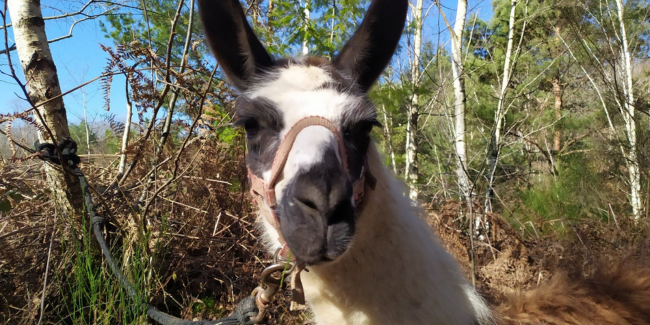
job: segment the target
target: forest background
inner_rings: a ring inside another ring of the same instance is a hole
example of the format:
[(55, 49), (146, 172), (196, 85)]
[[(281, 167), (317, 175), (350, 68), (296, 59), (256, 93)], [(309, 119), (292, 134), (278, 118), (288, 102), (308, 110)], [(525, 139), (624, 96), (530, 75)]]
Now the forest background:
[[(84, 172), (88, 173), (99, 213), (108, 219), (106, 234), (126, 273), (152, 305), (186, 318), (223, 316), (254, 286), (256, 273), (269, 261), (257, 243), (243, 163), (244, 141), (241, 130), (232, 127), (234, 90), (227, 85), (206, 45), (193, 0), (87, 1), (4, 0), (3, 5), (0, 94), (0, 168), (0, 323), (129, 323), (144, 320), (142, 310), (132, 308), (125, 293), (107, 271), (88, 233), (82, 202), (65, 194), (74, 192), (75, 184), (53, 167), (29, 158), (35, 139), (46, 140), (49, 132), (40, 119), (66, 121), (50, 125), (56, 138), (69, 135), (78, 143)], [(578, 242), (589, 252), (583, 229), (601, 229), (598, 254), (619, 255), (645, 239), (645, 228), (650, 215), (650, 2), (639, 0), (498, 0), (486, 2), (412, 0), (406, 29), (393, 62), (370, 93), (383, 126), (372, 133), (392, 171), (409, 185), (407, 195), (420, 201), (440, 227), (453, 230), (455, 241), (462, 244), (456, 256), (471, 261), (467, 271), (495, 302), (504, 293), (484, 271), (490, 267), (480, 253), (495, 255), (501, 230), (529, 247)], [(258, 36), (274, 56), (310, 55), (333, 58), (363, 17), (369, 0), (253, 0), (242, 3)], [(33, 78), (19, 47), (25, 43), (14, 27), (19, 4), (41, 8), (63, 94), (58, 99), (63, 110), (50, 109), (36, 96), (39, 79)], [(280, 306), (273, 315), (278, 323), (309, 323), (309, 313), (293, 313)], [(530, 285), (529, 276), (511, 283), (521, 287)], [(80, 55), (89, 57), (82, 66), (73, 58)], [(480, 248), (469, 252), (469, 238)]]

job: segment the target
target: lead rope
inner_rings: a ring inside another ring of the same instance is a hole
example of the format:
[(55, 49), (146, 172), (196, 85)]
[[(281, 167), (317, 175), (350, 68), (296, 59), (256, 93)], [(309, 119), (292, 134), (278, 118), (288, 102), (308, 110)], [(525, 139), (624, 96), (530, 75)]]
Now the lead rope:
[[(267, 308), (280, 287), (281, 280), (284, 276), (285, 264), (275, 264), (263, 270), (261, 278), (263, 286), (258, 286), (249, 297), (242, 299), (238, 304), (233, 314), (227, 317), (212, 321), (205, 320), (201, 321), (190, 321), (177, 318), (161, 311), (150, 304), (146, 304), (146, 313), (150, 318), (163, 325), (242, 325), (259, 324), (263, 320)], [(58, 144), (58, 151), (69, 166), (72, 173), (78, 177), (86, 206), (94, 234), (101, 248), (103, 254), (112, 272), (135, 304), (144, 304), (140, 298), (142, 296), (128, 280), (121, 271), (114, 259), (106, 242), (101, 232), (104, 221), (103, 217), (96, 215), (87, 183), (84, 175), (77, 165), (81, 159), (76, 155), (77, 145), (71, 138), (67, 137)], [(49, 143), (35, 143), (36, 153), (31, 155), (54, 164), (61, 165), (57, 151), (54, 145)], [(295, 264), (291, 263), (290, 270), (285, 273), (288, 274), (295, 269)], [(282, 273), (281, 278), (273, 277), (278, 272)], [(299, 271), (291, 278), (299, 278)]]

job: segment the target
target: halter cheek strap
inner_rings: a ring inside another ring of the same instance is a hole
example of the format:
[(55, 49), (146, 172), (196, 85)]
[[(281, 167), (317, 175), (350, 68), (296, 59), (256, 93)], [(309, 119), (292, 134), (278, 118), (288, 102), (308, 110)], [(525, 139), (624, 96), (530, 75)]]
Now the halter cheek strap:
[[(341, 162), (344, 172), (348, 173), (347, 158), (343, 137), (337, 126), (326, 118), (315, 116), (311, 116), (302, 119), (293, 125), (282, 141), (273, 161), (270, 178), (268, 183), (255, 175), (248, 168), (248, 176), (251, 182), (251, 194), (262, 209), (265, 201), (270, 211), (264, 215), (268, 222), (276, 229), (279, 236), (279, 241), (282, 246), (276, 252), (275, 257), (288, 260), (292, 259), (289, 248), (281, 233), (279, 222), (275, 209), (277, 202), (275, 188), (285, 166), (292, 147), (299, 133), (306, 128), (312, 126), (321, 126), (327, 128), (337, 140)], [(370, 172), (367, 157), (364, 157), (364, 163), (360, 177), (353, 185), (353, 197), (356, 206), (364, 195), (366, 183), (373, 191), (376, 184), (376, 179)], [(298, 267), (291, 277), (292, 299), (291, 310), (303, 309), (305, 303), (303, 287), (300, 278), (300, 273), (304, 265), (297, 263)]]
[[(347, 157), (343, 137), (337, 126), (332, 122), (324, 117), (316, 116), (310, 116), (300, 120), (293, 125), (282, 141), (276, 153), (271, 170), (271, 175), (268, 183), (255, 175), (248, 168), (248, 176), (251, 182), (251, 193), (259, 205), (264, 201), (269, 208), (274, 220), (269, 220), (276, 229), (279, 229), (279, 223), (274, 209), (277, 204), (275, 189), (287, 161), (290, 152), (297, 137), (301, 131), (310, 126), (321, 126), (327, 128), (334, 136), (338, 143), (339, 153), (343, 170), (348, 173)], [(367, 157), (364, 157), (364, 163), (360, 177), (353, 185), (353, 196), (355, 203), (359, 203), (365, 192), (365, 185), (367, 184), (374, 190), (376, 183), (376, 178), (371, 174), (368, 164)]]

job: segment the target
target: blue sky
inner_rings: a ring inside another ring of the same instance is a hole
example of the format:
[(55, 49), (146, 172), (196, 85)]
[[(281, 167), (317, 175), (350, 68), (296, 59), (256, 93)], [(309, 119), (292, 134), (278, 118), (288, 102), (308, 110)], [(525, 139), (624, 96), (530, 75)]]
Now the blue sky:
[[(98, 44), (114, 47), (112, 40), (105, 38), (99, 26), (99, 20), (87, 20), (74, 27), (73, 37), (49, 44), (56, 65), (61, 87), (64, 92), (101, 75), (106, 64), (108, 56)], [(89, 121), (101, 120), (103, 114), (112, 113), (122, 116), (125, 105), (124, 92), (124, 77), (115, 76), (111, 97), (111, 107), (115, 109), (108, 113), (104, 108), (104, 101), (99, 81), (93, 83), (64, 97), (68, 118), (71, 123), (77, 123), (83, 118), (84, 96)], [(5, 113), (24, 110), (29, 104), (16, 96), (24, 97), (21, 90), (12, 79), (0, 74), (0, 113)], [(46, 21), (46, 32), (49, 40), (68, 34), (72, 20), (68, 19)], [(15, 51), (12, 51), (12, 60), (14, 67), (24, 82), (24, 77)], [(6, 55), (0, 55), (0, 71), (9, 72)], [(59, 14), (44, 6), (42, 15), (47, 16)], [(9, 45), (13, 44), (13, 30), (9, 27)], [(58, 2), (43, 0), (42, 4), (54, 6)]]
[[(61, 87), (64, 92), (101, 75), (106, 64), (108, 55), (100, 48), (99, 44), (114, 47), (113, 42), (109, 39), (105, 38), (99, 26), (99, 20), (87, 20), (77, 25), (74, 30), (72, 38), (49, 44), (58, 72)], [(124, 89), (124, 77), (116, 76), (113, 81), (113, 86), (111, 92), (111, 111), (107, 112), (104, 108), (103, 94), (98, 81), (84, 87), (82, 91), (78, 90), (64, 98), (70, 123), (78, 123), (83, 117), (83, 108), (85, 103), (89, 121), (101, 121), (104, 114), (116, 114), (120, 120), (124, 119), (125, 98)], [(23, 96), (19, 87), (8, 77), (0, 74), (0, 113), (6, 113), (25, 110), (28, 105), (16, 95)], [(438, 13), (437, 9), (431, 0), (425, 0), (424, 4), (425, 10), (431, 6), (425, 25), (424, 36), (427, 41), (446, 43), (449, 35), (444, 22)], [(72, 19), (67, 19), (46, 21), (46, 34), (51, 39), (68, 34)], [(481, 0), (475, 1), (469, 0), (468, 13), (479, 13), (480, 18), (486, 20), (492, 15), (491, 0)], [(42, 0), (44, 17), (60, 13), (51, 8), (59, 8), (64, 1), (58, 0)], [(455, 17), (456, 0), (442, 0), (442, 6), (448, 18), (452, 23)], [(12, 60), (20, 78), (24, 80), (15, 50), (12, 54)], [(6, 55), (0, 55), (0, 71), (9, 72)], [(9, 28), (9, 43), (13, 45), (13, 30)]]

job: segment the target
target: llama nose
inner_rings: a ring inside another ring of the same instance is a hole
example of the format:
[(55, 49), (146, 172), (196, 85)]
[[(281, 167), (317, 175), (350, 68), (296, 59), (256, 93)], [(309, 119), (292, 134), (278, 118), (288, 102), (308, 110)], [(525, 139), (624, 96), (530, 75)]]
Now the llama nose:
[(294, 177), (289, 191), (281, 204), (282, 208), (280, 212), (281, 218), (280, 224), (282, 233), (289, 246), (298, 259), (310, 264), (326, 260), (332, 260), (339, 256), (345, 251), (354, 232), (354, 207), (352, 201), (352, 187), (347, 175), (332, 152), (322, 163), (313, 166), (308, 170), (302, 172)]

